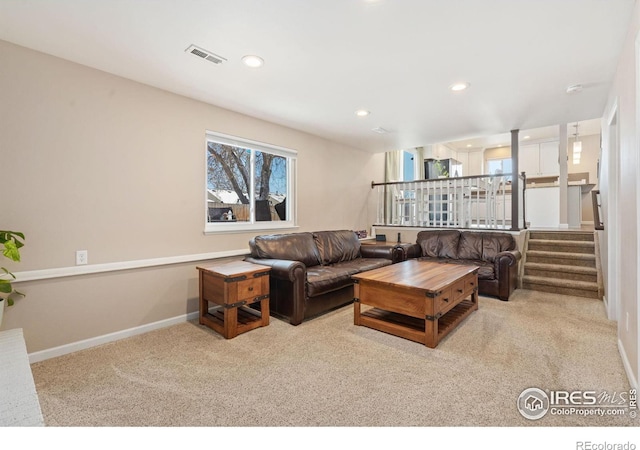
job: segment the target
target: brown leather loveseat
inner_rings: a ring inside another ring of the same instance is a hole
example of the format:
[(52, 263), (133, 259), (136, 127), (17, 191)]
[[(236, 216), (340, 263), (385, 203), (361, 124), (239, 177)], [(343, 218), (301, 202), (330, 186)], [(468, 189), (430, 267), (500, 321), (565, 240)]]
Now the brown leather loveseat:
[(382, 248), (374, 246), (361, 246), (354, 231), (345, 230), (255, 236), (249, 243), (251, 254), (245, 261), (270, 266), (270, 311), (272, 315), (289, 320), (291, 324), (298, 325), (303, 321), (349, 303), (353, 301), (353, 283), (351, 276), (357, 273), (389, 265), (403, 257), (398, 248)]
[(416, 243), (406, 249), (407, 258), (416, 258), (435, 261), (445, 261), (450, 263), (475, 265), (479, 267), (478, 276), (479, 294), (493, 296), (506, 301), (517, 286), (518, 267), (521, 256), (520, 251), (516, 249), (516, 241), (511, 234), (503, 232), (484, 232), (453, 230), (426, 230), (418, 233)]

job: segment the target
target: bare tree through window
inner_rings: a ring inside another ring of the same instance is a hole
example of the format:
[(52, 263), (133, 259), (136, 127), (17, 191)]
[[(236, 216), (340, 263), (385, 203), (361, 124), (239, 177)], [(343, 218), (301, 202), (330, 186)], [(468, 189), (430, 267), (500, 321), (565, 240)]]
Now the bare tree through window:
[[(258, 221), (285, 220), (284, 207), (287, 190), (287, 158), (263, 151), (249, 149), (217, 142), (209, 141), (207, 145), (207, 183), (209, 195), (209, 221), (252, 221), (251, 212), (251, 189), (254, 190), (253, 220)], [(252, 165), (255, 178), (251, 184)]]

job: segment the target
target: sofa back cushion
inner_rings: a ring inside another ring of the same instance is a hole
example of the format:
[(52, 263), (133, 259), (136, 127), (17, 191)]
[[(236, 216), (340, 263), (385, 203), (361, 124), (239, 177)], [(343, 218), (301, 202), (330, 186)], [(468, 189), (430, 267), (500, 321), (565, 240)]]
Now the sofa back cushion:
[(460, 238), (458, 250), (458, 255), (460, 259), (471, 260), (483, 260), (483, 237), (484, 233), (478, 232), (462, 232)]
[(516, 250), (516, 243), (514, 238), (510, 233), (494, 232), (483, 233), (483, 247), (482, 259), (486, 261), (494, 262), (498, 253), (505, 251)]
[(354, 260), (360, 256), (360, 243), (354, 231), (350, 230), (340, 230), (336, 231), (322, 231), (313, 233), (319, 253), (321, 263), (326, 265), (341, 262)]
[(279, 259), (300, 261), (308, 267), (315, 266), (320, 264), (320, 256), (312, 233), (304, 232), (299, 233), (268, 235), (257, 236), (250, 241), (250, 247), (251, 253), (254, 258), (269, 259)]
[(422, 256), (427, 257), (458, 259), (458, 247), (460, 236), (460, 231), (456, 230), (426, 230), (418, 233), (417, 238), (417, 243), (421, 246), (422, 252)]
[(461, 233), (459, 252), (460, 259), (480, 260), (494, 262), (497, 254), (504, 251), (515, 250), (516, 246), (514, 237), (510, 233), (494, 232), (481, 232), (465, 231)]

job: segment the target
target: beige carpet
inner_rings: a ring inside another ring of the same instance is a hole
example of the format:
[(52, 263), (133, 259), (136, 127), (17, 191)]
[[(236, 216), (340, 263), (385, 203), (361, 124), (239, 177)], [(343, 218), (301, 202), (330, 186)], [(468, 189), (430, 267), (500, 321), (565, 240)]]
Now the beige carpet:
[(516, 290), (509, 303), (481, 296), (478, 309), (435, 349), (363, 327), (354, 326), (351, 305), (295, 327), (272, 317), (270, 325), (228, 340), (196, 323), (186, 323), (31, 365), (46, 426), (390, 426), (638, 426), (638, 419), (619, 417), (546, 416), (534, 422), (521, 417), (515, 405), (523, 389), (536, 386), (544, 390), (593, 390), (619, 393), (630, 390), (617, 347), (615, 323), (607, 320), (601, 300)]

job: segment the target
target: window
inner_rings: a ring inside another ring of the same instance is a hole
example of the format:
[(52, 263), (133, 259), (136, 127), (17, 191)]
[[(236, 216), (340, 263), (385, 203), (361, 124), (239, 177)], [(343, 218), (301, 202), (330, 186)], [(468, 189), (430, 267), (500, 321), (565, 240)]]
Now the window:
[(415, 153), (408, 151), (403, 151), (403, 167), (402, 180), (407, 181), (412, 181), (416, 180), (415, 173), (415, 162), (414, 164), (415, 157)]
[(206, 136), (206, 219), (205, 232), (254, 230), (259, 229), (289, 228), (295, 225), (294, 183), (296, 155), (295, 151), (231, 136), (208, 132)]
[(492, 175), (500, 173), (505, 174), (511, 174), (512, 170), (512, 158), (505, 158), (503, 159), (491, 159), (487, 161), (488, 174)]

